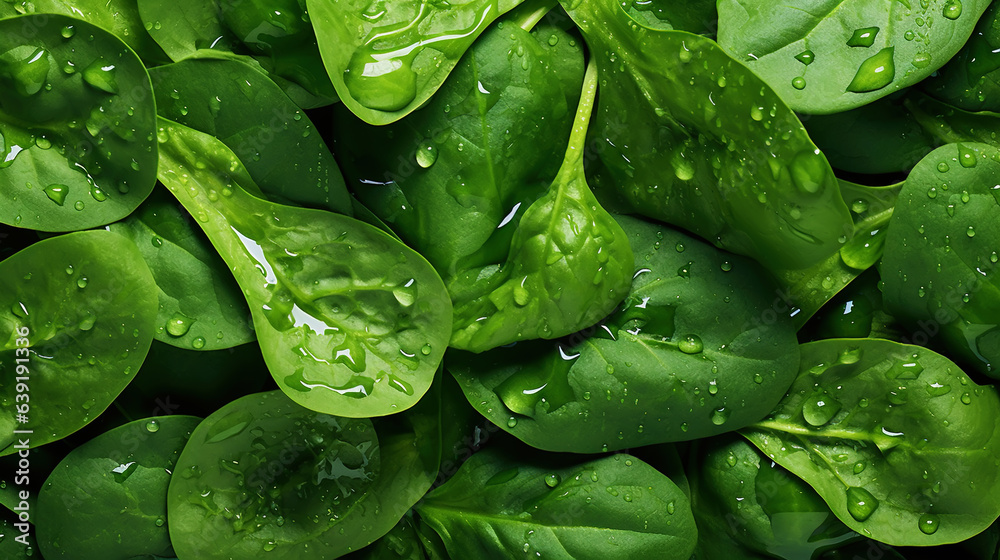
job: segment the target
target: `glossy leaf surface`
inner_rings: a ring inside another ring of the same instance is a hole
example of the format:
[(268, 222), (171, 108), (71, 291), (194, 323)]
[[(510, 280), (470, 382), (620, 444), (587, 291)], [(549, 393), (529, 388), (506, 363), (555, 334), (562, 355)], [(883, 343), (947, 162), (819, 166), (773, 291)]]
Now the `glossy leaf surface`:
[(622, 305), (600, 324), (559, 340), (522, 343), (477, 356), (465, 353), (448, 354), (447, 368), (458, 379), (470, 403), (494, 423), (533, 446), (548, 450), (590, 453), (706, 437), (734, 430), (764, 417), (780, 399), (797, 372), (797, 348), (792, 320), (769, 310), (775, 295), (762, 268), (747, 259), (727, 254), (685, 234), (635, 218), (619, 216), (636, 256), (631, 289)]
[(148, 76), (139, 58), (119, 38), (86, 22), (60, 15), (40, 14), (0, 20), (0, 88), (5, 92), (0, 102), (0, 223), (46, 231), (71, 231), (103, 225), (124, 218), (146, 198), (155, 184), (156, 161), (155, 110)]
[(161, 119), (161, 179), (199, 223), (235, 275), (249, 303), (257, 336), (269, 367), (280, 388), (297, 403), (314, 410), (354, 417), (382, 416), (408, 409), (426, 392), (439, 365), (451, 331), (451, 305), (441, 279), (422, 257), (395, 239), (370, 225), (329, 212), (277, 205), (249, 195), (241, 186), (253, 184), (237, 158), (217, 140), (181, 125)]
[(35, 514), (41, 551), (47, 559), (69, 558), (76, 560), (127, 560), (148, 555), (173, 556), (167, 525), (167, 488), (176, 462), (187, 440), (201, 419), (189, 416), (164, 416), (138, 420), (109, 431), (74, 449), (65, 457), (48, 478), (40, 494)]
[(993, 387), (977, 385), (949, 359), (924, 348), (875, 339), (833, 339), (802, 345), (801, 373), (785, 397), (769, 418), (743, 430), (742, 434), (774, 461), (803, 479), (819, 493), (841, 521), (863, 535), (893, 545), (929, 546), (966, 540), (989, 526), (1000, 514), (1000, 476), (994, 466), (1000, 445), (996, 419), (1000, 412), (1000, 399)]
[[(106, 231), (72, 233), (39, 242), (0, 263), (0, 402), (6, 410), (14, 412), (18, 403), (30, 405), (26, 423), (16, 424), (14, 413), (0, 416), (0, 455), (14, 454), (17, 440), (13, 430), (34, 429), (29, 444), (34, 447), (60, 439), (80, 429), (103, 412), (134, 377), (149, 350), (157, 308), (156, 286), (142, 256), (128, 239)], [(17, 377), (26, 375), (29, 389), (19, 390)], [(30, 391), (27, 403), (16, 395)]]

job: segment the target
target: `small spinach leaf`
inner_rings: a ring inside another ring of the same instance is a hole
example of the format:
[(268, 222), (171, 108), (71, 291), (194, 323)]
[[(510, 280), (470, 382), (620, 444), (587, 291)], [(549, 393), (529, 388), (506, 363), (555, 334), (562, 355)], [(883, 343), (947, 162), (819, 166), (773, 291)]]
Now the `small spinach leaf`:
[[(0, 402), (6, 410), (14, 411), (24, 388), (17, 385), (24, 380), (34, 390), (26, 423), (36, 431), (29, 439), (33, 448), (62, 438), (82, 428), (106, 409), (135, 375), (146, 356), (152, 340), (157, 307), (156, 288), (148, 268), (132, 242), (108, 231), (91, 231), (65, 235), (39, 242), (0, 263), (0, 378)], [(0, 455), (10, 455), (17, 440), (12, 431), (24, 428), (15, 423), (14, 414), (0, 416)]]
[(621, 301), (628, 289), (633, 254), (625, 233), (614, 219), (600, 205), (586, 182), (583, 160), (587, 131), (597, 91), (597, 67), (591, 64), (585, 77), (583, 93), (564, 160), (548, 192), (528, 206), (513, 234), (506, 262), (493, 269), (488, 267), (475, 274), (467, 271), (448, 285), (455, 305), (456, 327), (451, 342), (452, 347), (478, 352), (520, 340), (539, 338), (552, 339), (570, 334), (603, 318)]
[(201, 419), (189, 416), (165, 416), (138, 420), (111, 430), (72, 450), (49, 476), (40, 494), (35, 512), (41, 551), (47, 559), (70, 558), (77, 560), (127, 560), (148, 555), (173, 556), (167, 525), (167, 488), (179, 454)]
[(995, 225), (1000, 193), (1000, 150), (982, 143), (947, 144), (931, 153), (915, 167), (903, 186), (897, 210), (890, 224), (882, 268), (886, 309), (930, 337), (941, 331), (949, 348), (978, 371), (997, 377), (1000, 360), (1000, 293), (996, 275), (1000, 234)]
[(339, 418), (301, 408), (279, 391), (246, 396), (219, 409), (197, 427), (179, 459), (167, 493), (171, 540), (179, 558), (227, 559), (252, 558), (266, 552), (269, 558), (303, 560), (336, 558), (367, 545), (388, 532), (431, 485), (437, 465), (423, 461), (420, 452), (434, 447), (425, 440), (426, 433), (389, 422), (375, 426), (370, 419)]
[(809, 139), (800, 121), (771, 89), (709, 39), (681, 31), (660, 31), (642, 27), (625, 13), (617, 2), (582, 0), (569, 10), (595, 54), (600, 74), (601, 95), (591, 132), (594, 150), (603, 169), (595, 183), (599, 196), (619, 200), (629, 210), (687, 229), (725, 249), (754, 258), (770, 270), (807, 268), (837, 250), (851, 219), (840, 197), (837, 182), (827, 161)]
[(449, 353), (448, 369), (458, 379), (470, 403), (493, 422), (534, 447), (548, 450), (590, 453), (706, 437), (734, 430), (763, 418), (783, 396), (798, 370), (797, 345), (792, 320), (769, 311), (774, 295), (765, 271), (747, 259), (730, 255), (692, 237), (634, 218), (618, 217), (636, 254), (632, 287), (622, 306), (600, 324), (555, 342), (529, 342), (479, 355)]
[(133, 211), (150, 193), (155, 183), (156, 162), (155, 109), (148, 76), (139, 58), (114, 35), (83, 21), (60, 15), (38, 14), (0, 20), (0, 87), (5, 93), (0, 99), (0, 215), (0, 222), (43, 231), (73, 231), (102, 225), (121, 219)]
[(132, 240), (150, 268), (158, 290), (159, 306), (154, 339), (179, 347), (210, 350), (229, 348), (256, 340), (246, 302), (231, 273), (191, 218), (165, 190), (157, 190), (136, 212), (124, 221), (111, 225), (107, 228)]
[[(696, 520), (703, 535), (700, 548), (719, 550), (716, 540), (726, 541), (726, 537), (761, 555), (791, 560), (814, 558), (821, 552), (862, 538), (836, 518), (821, 497), (807, 484), (773, 462), (762, 458), (758, 450), (743, 439), (712, 441), (702, 453), (695, 474), (695, 495), (692, 501)], [(721, 557), (717, 552), (707, 558)]]
[(989, 0), (949, 0), (941, 2), (926, 2), (867, 0), (817, 0), (807, 3), (778, 3), (765, 0), (719, 0), (719, 42), (725, 50), (765, 80), (794, 110), (805, 113), (827, 114), (856, 108), (923, 80), (943, 65), (961, 49), (989, 4)]
[(807, 482), (820, 494), (840, 520), (859, 533), (892, 545), (932, 546), (967, 539), (988, 527), (1000, 514), (1000, 481), (994, 464), (1000, 449), (1000, 431), (995, 420), (1000, 414), (1000, 400), (994, 387), (977, 385), (949, 359), (924, 348), (876, 339), (831, 339), (803, 345), (800, 375), (771, 417), (743, 430), (742, 434), (770, 458)]
[(397, 121), (422, 105), (436, 92), (468, 48), (490, 23), (519, 4), (523, 0), (470, 0), (459, 2), (345, 0), (341, 2), (313, 1), (306, 2), (326, 68), (342, 101), (357, 116), (369, 124), (382, 125)]
[(234, 274), (248, 301), (265, 360), (280, 388), (296, 402), (310, 409), (352, 417), (369, 417), (397, 413), (413, 405), (428, 390), (451, 333), (451, 304), (441, 278), (420, 255), (380, 230), (356, 220), (329, 212), (283, 206), (252, 197), (242, 186), (253, 184), (239, 160), (219, 140), (178, 124), (161, 119), (161, 180), (197, 220)]
[(688, 560), (694, 548), (697, 534), (688, 499), (672, 481), (645, 463), (629, 455), (620, 454), (584, 462), (577, 458), (544, 455), (525, 457), (524, 452), (490, 449), (474, 454), (451, 480), (433, 491), (417, 506), (418, 513), (442, 538), (453, 558), (505, 559), (533, 553), (543, 558), (566, 560), (582, 560), (645, 556), (666, 560)]
[(150, 73), (156, 96), (158, 113), (162, 116), (214, 136), (227, 145), (243, 163), (260, 188), (277, 202), (290, 201), (299, 205), (330, 210), (347, 215), (352, 215), (351, 200), (336, 162), (311, 121), (270, 79), (247, 64), (234, 60), (194, 59), (152, 69)]

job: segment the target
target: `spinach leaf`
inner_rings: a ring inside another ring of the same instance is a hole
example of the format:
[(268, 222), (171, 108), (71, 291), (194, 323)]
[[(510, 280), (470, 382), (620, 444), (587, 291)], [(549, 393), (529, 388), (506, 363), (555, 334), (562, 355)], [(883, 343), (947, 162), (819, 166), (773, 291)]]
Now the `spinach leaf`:
[(932, 76), (922, 84), (922, 89), (934, 96), (955, 106), (968, 111), (1000, 111), (1000, 55), (997, 51), (1000, 46), (1000, 5), (991, 3), (976, 26), (972, 35), (961, 50), (937, 74)]
[[(80, 429), (104, 411), (135, 375), (150, 348), (157, 306), (156, 291), (150, 271), (130, 240), (106, 231), (77, 232), (39, 242), (0, 263), (0, 387), (0, 405), (13, 413), (0, 416), (0, 456), (14, 453), (18, 440), (13, 430), (33, 429), (29, 446), (35, 447), (60, 439)], [(13, 411), (27, 406), (27, 421), (16, 425)], [(30, 401), (18, 398), (18, 394), (28, 394)]]
[(455, 558), (504, 559), (530, 554), (544, 558), (582, 560), (647, 555), (665, 560), (688, 560), (694, 548), (697, 533), (687, 498), (673, 482), (639, 459), (623, 454), (585, 461), (576, 458), (541, 455), (534, 457), (518, 452), (489, 449), (474, 455), (449, 482), (434, 490), (417, 506), (418, 513), (442, 538), (450, 555)]
[(136, 212), (124, 221), (110, 225), (109, 229), (132, 240), (152, 272), (158, 292), (159, 305), (154, 339), (179, 347), (206, 350), (229, 348), (255, 340), (248, 308), (242, 294), (225, 264), (190, 217), (165, 190), (158, 189)]
[(468, 48), (490, 23), (519, 4), (523, 0), (469, 0), (464, 2), (357, 0), (334, 2), (313, 0), (306, 3), (327, 71), (343, 103), (357, 116), (370, 124), (381, 125), (392, 123), (419, 108), (437, 91)]
[(214, 136), (227, 145), (240, 159), (261, 189), (277, 202), (290, 201), (296, 204), (352, 215), (351, 200), (336, 162), (311, 121), (270, 79), (247, 64), (233, 60), (187, 60), (150, 70), (159, 115)]
[(352, 417), (379, 416), (399, 412), (413, 405), (428, 390), (451, 333), (451, 305), (441, 279), (420, 255), (376, 228), (350, 218), (328, 212), (277, 205), (251, 196), (242, 186), (253, 184), (239, 160), (218, 140), (178, 124), (161, 119), (161, 179), (198, 222), (235, 275), (248, 301), (263, 355), (280, 388), (297, 403), (314, 410)]
[[(406, 240), (414, 242), (444, 275), (457, 310), (451, 346), (479, 352), (521, 339), (559, 337), (583, 328), (609, 312), (624, 293), (632, 258), (623, 233), (592, 196), (583, 175), (584, 136), (594, 95), (592, 86), (579, 110), (579, 119), (561, 168), (554, 167), (555, 148), (562, 143), (561, 128), (570, 125), (569, 103), (575, 99), (581, 54), (566, 34), (547, 27), (533, 37), (518, 27), (500, 29), (499, 25), (485, 34), (444, 85), (440, 95), (428, 106), (384, 133), (368, 133), (403, 148), (350, 164), (351, 174), (358, 178), (357, 168), (385, 169), (398, 164), (398, 171), (381, 177), (362, 175), (353, 182), (360, 198), (377, 210)], [(526, 80), (537, 81), (560, 102), (534, 96), (521, 85)], [(519, 103), (535, 121), (504, 110)], [(346, 145), (355, 137), (356, 124), (345, 129), (342, 142)], [(512, 52), (512, 57), (496, 57), (501, 52)], [(542, 182), (553, 182), (546, 193)], [(542, 119), (550, 124), (539, 130)]]
[(737, 429), (767, 416), (794, 379), (798, 367), (796, 334), (791, 319), (768, 311), (775, 296), (765, 272), (750, 260), (724, 253), (701, 241), (639, 219), (618, 217), (636, 253), (632, 286), (623, 304), (600, 324), (555, 342), (522, 343), (478, 356), (462, 353), (449, 353), (446, 366), (459, 381), (470, 403), (494, 423), (532, 446), (552, 451), (597, 452), (706, 437)]
[(723, 558), (719, 541), (732, 540), (759, 555), (792, 560), (813, 558), (822, 552), (862, 538), (837, 519), (826, 504), (810, 486), (773, 462), (762, 458), (757, 449), (740, 438), (710, 442), (702, 453), (697, 470), (693, 508), (702, 537), (699, 547), (713, 552), (705, 554), (706, 558)]
[(629, 289), (628, 271), (633, 260), (633, 254), (625, 233), (614, 219), (600, 205), (586, 182), (583, 160), (586, 136), (597, 90), (597, 68), (592, 62), (585, 76), (583, 93), (564, 160), (549, 190), (527, 208), (513, 234), (507, 259), (496, 268), (488, 267), (476, 274), (467, 271), (448, 284), (455, 306), (456, 326), (451, 342), (452, 347), (479, 352), (516, 341), (537, 338), (553, 339), (570, 334), (604, 317), (619, 303)]
[(841, 201), (836, 179), (827, 161), (809, 139), (799, 120), (771, 89), (709, 39), (679, 31), (660, 31), (643, 27), (627, 15), (617, 3), (604, 0), (584, 0), (569, 9), (597, 59), (601, 82), (601, 99), (590, 134), (601, 166), (596, 184), (599, 196), (620, 200), (626, 209), (687, 229), (725, 249), (754, 258), (770, 270), (807, 268), (835, 252), (850, 232), (850, 215)]
[(169, 61), (166, 55), (147, 32), (140, 18), (135, 0), (120, 1), (112, 3), (105, 0), (33, 0), (29, 2), (15, 1), (0, 3), (0, 19), (25, 14), (58, 14), (84, 20), (113, 34), (124, 42), (139, 55), (147, 66), (153, 66)]
[(72, 450), (49, 476), (38, 498), (36, 515), (40, 548), (46, 558), (125, 560), (148, 555), (169, 556), (173, 554), (167, 528), (167, 489), (177, 458), (192, 432), (201, 420), (190, 416), (165, 416), (138, 420), (109, 431)]
[(719, 42), (725, 50), (765, 80), (794, 110), (806, 113), (827, 114), (856, 108), (923, 80), (943, 65), (961, 49), (990, 3), (986, 0), (948, 0), (941, 2), (927, 2), (864, 0), (816, 0), (805, 3), (776, 3), (763, 0), (719, 0)]
[(1000, 481), (994, 464), (1000, 448), (996, 419), (1000, 413), (1000, 400), (994, 387), (977, 385), (949, 359), (924, 348), (876, 339), (831, 339), (803, 345), (800, 375), (771, 417), (743, 430), (743, 435), (777, 463), (803, 479), (820, 494), (840, 520), (859, 533), (890, 545), (929, 546), (966, 540), (989, 526), (1000, 514)]
[(308, 14), (301, 0), (271, 0), (264, 2), (253, 0), (183, 0), (168, 4), (154, 0), (138, 0), (139, 13), (151, 35), (173, 61), (178, 62), (187, 58), (221, 56), (259, 65), (285, 92), (301, 108), (321, 107), (337, 101), (336, 93), (325, 71)]
[(148, 75), (135, 53), (114, 35), (83, 21), (60, 15), (36, 14), (0, 20), (0, 105), (0, 223), (45, 231), (71, 231), (103, 225), (124, 218), (146, 198), (154, 186), (156, 165), (155, 110)]
[(995, 365), (1000, 357), (1000, 331), (997, 324), (1000, 316), (1000, 297), (996, 277), (1000, 233), (994, 232), (993, 224), (1000, 198), (1000, 150), (984, 144), (948, 144), (934, 151), (918, 164), (908, 178), (900, 195), (897, 212), (890, 225), (882, 268), (886, 310), (905, 320), (926, 338), (942, 333), (948, 348), (977, 370), (991, 376), (999, 376)]
[(427, 560), (428, 557), (424, 550), (420, 536), (417, 531), (413, 517), (409, 515), (403, 517), (387, 534), (368, 547), (343, 557), (346, 560)]
[(250, 558), (266, 552), (269, 558), (303, 560), (336, 558), (367, 545), (388, 532), (431, 485), (437, 465), (422, 460), (420, 447), (428, 448), (424, 432), (387, 423), (374, 426), (370, 419), (341, 418), (303, 409), (278, 391), (247, 396), (221, 408), (198, 426), (180, 457), (167, 494), (171, 541), (179, 557), (211, 559)]

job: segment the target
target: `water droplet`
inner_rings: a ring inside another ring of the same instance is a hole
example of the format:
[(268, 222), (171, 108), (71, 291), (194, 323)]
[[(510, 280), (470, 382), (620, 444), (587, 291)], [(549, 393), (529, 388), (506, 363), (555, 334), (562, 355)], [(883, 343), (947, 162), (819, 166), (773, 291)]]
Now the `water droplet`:
[[(722, 426), (728, 419), (731, 413), (724, 407), (713, 410), (710, 417), (712, 423), (717, 426)], [(683, 430), (686, 425), (682, 425), (682, 430)]]
[(755, 373), (753, 379), (755, 383), (760, 384), (763, 382), (763, 376), (759, 373)]
[(918, 521), (918, 525), (920, 529), (924, 534), (931, 535), (937, 531), (939, 526), (939, 519), (935, 514), (926, 513), (921, 515)]
[(189, 330), (193, 320), (180, 313), (175, 313), (168, 321), (166, 325), (166, 330), (168, 334), (174, 337), (180, 337), (185, 335)]
[(932, 59), (932, 54), (924, 52), (920, 52), (915, 55), (912, 62), (912, 65), (917, 68), (925, 68), (931, 63)]
[(879, 506), (879, 502), (870, 492), (863, 488), (857, 487), (849, 487), (846, 492), (847, 502), (847, 508), (852, 517), (859, 521), (864, 521), (868, 519)]
[(973, 226), (969, 226), (967, 229), (966, 233), (969, 238), (971, 238), (975, 236), (975, 231)]
[(553, 488), (559, 485), (561, 481), (560, 475), (552, 473), (554, 474), (548, 474), (545, 478), (545, 482), (548, 487)]
[(61, 36), (66, 39), (72, 38), (75, 34), (75, 27), (71, 25), (63, 27), (60, 32)]
[(863, 62), (852, 81), (846, 89), (851, 92), (862, 93), (876, 91), (889, 85), (895, 78), (895, 69), (893, 57), (894, 53), (894, 47), (887, 47)]
[(68, 187), (60, 184), (52, 184), (43, 189), (48, 198), (60, 206), (63, 206), (68, 193)]
[(974, 168), (977, 163), (976, 151), (969, 147), (963, 144), (958, 144), (959, 152), (959, 161), (962, 166), (966, 168)]
[(859, 474), (865, 470), (866, 466), (867, 465), (863, 462), (859, 461), (854, 464), (853, 469), (852, 469), (854, 474)]
[(158, 517), (154, 522), (155, 526), (160, 527), (164, 526), (165, 522), (165, 521), (162, 517)]
[(946, 162), (942, 162), (937, 165), (937, 169), (939, 173), (944, 173), (949, 172), (950, 168)]
[(863, 47), (867, 48), (872, 46), (880, 30), (878, 27), (869, 27), (855, 30), (851, 38), (847, 41), (847, 45), (851, 47)]
[(960, 0), (951, 0), (943, 7), (942, 15), (946, 18), (952, 20), (958, 19), (961, 15), (963, 11), (963, 6)]
[(145, 425), (146, 430), (151, 433), (155, 433), (159, 430), (160, 426), (158, 421), (154, 419), (155, 420), (149, 420)]
[(425, 356), (429, 356), (431, 354), (432, 348), (430, 344), (425, 344), (421, 349), (421, 354)]
[(95, 88), (110, 94), (117, 94), (119, 91), (116, 79), (116, 66), (102, 58), (98, 58), (91, 63), (82, 73), (83, 78), (86, 83)]
[(804, 77), (795, 77), (791, 83), (792, 87), (798, 90), (802, 90), (807, 86), (806, 81)]
[(558, 44), (559, 38), (557, 35), (554, 34), (549, 37), (548, 41), (547, 41), (550, 46), (555, 46)]
[(415, 155), (415, 159), (419, 166), (426, 169), (431, 167), (436, 162), (438, 155), (438, 148), (433, 143), (425, 142), (418, 149)]
[(50, 54), (44, 49), (39, 47), (30, 51), (27, 56), (23, 56), (19, 53), (26, 52), (21, 49), (15, 49), (0, 56), (0, 73), (6, 74), (13, 79), (15, 89), (19, 94), (27, 96), (37, 94), (46, 84), (50, 66)]
[(795, 56), (795, 59), (801, 63), (807, 66), (811, 64), (815, 60), (815, 56), (812, 50), (806, 50)]
[(78, 211), (80, 211), (84, 210), (85, 206), (85, 205), (83, 201), (78, 201), (74, 204), (74, 208)]
[(696, 354), (702, 352), (704, 348), (703, 342), (699, 336), (694, 334), (690, 334), (683, 337), (678, 343), (678, 349), (685, 354)]
[(88, 283), (88, 279), (85, 277), (82, 277), (78, 278), (77, 283), (78, 288), (83, 289), (87, 287)]
[(970, 393), (966, 392), (961, 395), (960, 399), (962, 403), (967, 405), (971, 404), (972, 401)]
[(803, 418), (811, 425), (817, 427), (825, 425), (840, 411), (842, 407), (841, 403), (829, 395), (818, 393), (809, 397), (803, 404), (802, 410)]

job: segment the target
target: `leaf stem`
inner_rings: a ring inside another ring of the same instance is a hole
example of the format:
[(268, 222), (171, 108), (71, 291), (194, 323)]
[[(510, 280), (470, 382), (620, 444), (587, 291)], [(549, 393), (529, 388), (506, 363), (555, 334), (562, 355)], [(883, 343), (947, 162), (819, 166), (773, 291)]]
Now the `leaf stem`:
[(586, 139), (590, 121), (594, 109), (598, 85), (598, 75), (595, 56), (589, 59), (584, 78), (580, 101), (574, 118), (572, 131), (564, 163), (575, 163), (582, 160), (585, 149)]
[(530, 32), (538, 22), (556, 6), (558, 2), (551, 0), (546, 0), (533, 11), (523, 16), (524, 20), (520, 22), (519, 26), (525, 31)]

